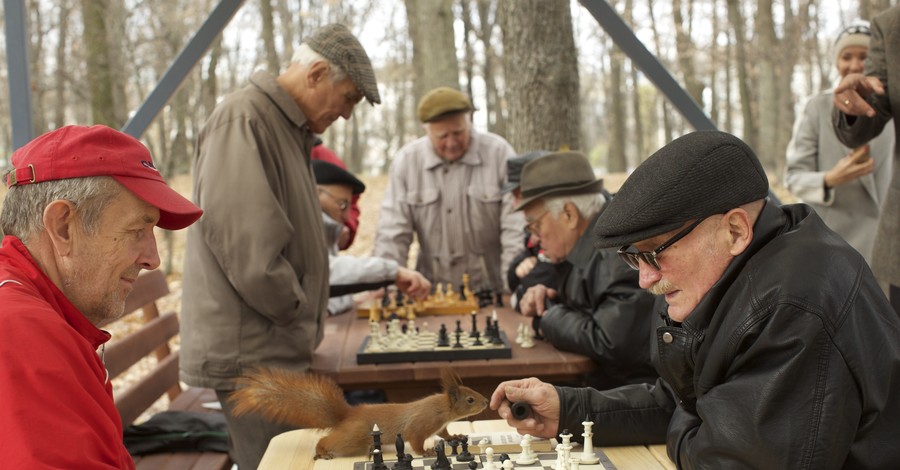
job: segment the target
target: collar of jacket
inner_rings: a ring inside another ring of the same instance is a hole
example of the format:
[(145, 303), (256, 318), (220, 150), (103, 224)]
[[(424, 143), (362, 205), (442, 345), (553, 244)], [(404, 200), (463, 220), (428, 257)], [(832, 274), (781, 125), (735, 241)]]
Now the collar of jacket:
[[(596, 225), (600, 215), (605, 210), (610, 199), (610, 195), (604, 190), (602, 193), (605, 199), (604, 205), (601, 209), (594, 217), (571, 251), (566, 258), (573, 266), (580, 269), (584, 269), (588, 268), (595, 253), (598, 249), (594, 247), (594, 243), (595, 237), (594, 233)], [(613, 249), (600, 249), (601, 252)]]
[[(107, 332), (99, 329), (90, 322), (69, 300), (65, 295), (40, 268), (30, 254), (26, 246), (16, 237), (8, 235), (3, 240), (0, 249), (0, 278), (7, 280), (14, 280), (18, 286), (7, 285), (3, 288), (17, 287), (27, 289), (29, 295), (44, 301), (73, 329), (96, 349), (109, 340), (112, 336)], [(16, 278), (23, 275), (25, 278)]]
[(705, 331), (709, 326), (718, 307), (736, 279), (753, 256), (773, 239), (796, 224), (798, 220), (788, 220), (791, 216), (796, 215), (805, 218), (809, 211), (795, 214), (788, 208), (797, 206), (780, 207), (767, 200), (753, 229), (753, 239), (745, 251), (733, 259), (721, 277), (710, 289), (691, 313), (682, 324), (682, 328), (699, 333)]
[(298, 127), (303, 128), (307, 125), (307, 118), (302, 112), (300, 108), (291, 96), (276, 82), (276, 77), (264, 71), (256, 71), (250, 78), (250, 82), (264, 93), (282, 112), (292, 123)]
[[(479, 135), (473, 128), (470, 133), (470, 144), (465, 154), (460, 159), (453, 162), (453, 164), (459, 163), (473, 166), (477, 166), (483, 164), (479, 151)], [(425, 135), (427, 149), (425, 165), (424, 166), (426, 170), (433, 170), (447, 163), (444, 159), (437, 155), (429, 139)]]

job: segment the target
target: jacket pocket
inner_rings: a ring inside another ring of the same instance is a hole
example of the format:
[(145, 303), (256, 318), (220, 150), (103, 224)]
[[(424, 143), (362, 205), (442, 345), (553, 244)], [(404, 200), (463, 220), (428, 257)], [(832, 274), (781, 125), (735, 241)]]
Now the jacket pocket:
[[(441, 231), (440, 218), (440, 193), (437, 189), (431, 188), (407, 192), (405, 203), (407, 204), (412, 215), (414, 228), (420, 235), (424, 234), (426, 239), (440, 236)], [(422, 243), (422, 237), (420, 236), (420, 243)]]
[(474, 247), (476, 252), (482, 254), (496, 251), (500, 249), (500, 235), (499, 230), (502, 205), (502, 196), (498, 187), (488, 187), (468, 186), (467, 191), (468, 206), (469, 211), (468, 220), (471, 225), (469, 246)]

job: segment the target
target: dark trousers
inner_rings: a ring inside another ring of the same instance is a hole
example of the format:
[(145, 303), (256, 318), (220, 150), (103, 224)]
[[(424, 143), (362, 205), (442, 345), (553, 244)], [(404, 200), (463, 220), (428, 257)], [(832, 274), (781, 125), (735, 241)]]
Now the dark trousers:
[(297, 428), (293, 426), (278, 424), (263, 418), (259, 415), (251, 414), (236, 417), (232, 415), (233, 406), (227, 399), (232, 391), (216, 390), (216, 394), (222, 406), (228, 427), (230, 448), (230, 455), (240, 470), (256, 470), (262, 458), (271, 439), (281, 433)]
[(900, 286), (890, 285), (889, 288), (889, 298), (892, 305), (896, 313), (900, 314)]

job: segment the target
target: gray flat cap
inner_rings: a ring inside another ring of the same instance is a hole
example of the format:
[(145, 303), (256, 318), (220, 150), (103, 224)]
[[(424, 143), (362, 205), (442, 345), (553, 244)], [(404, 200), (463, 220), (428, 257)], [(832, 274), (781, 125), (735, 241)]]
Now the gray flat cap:
[(349, 30), (346, 26), (339, 24), (329, 24), (318, 29), (308, 38), (304, 41), (310, 48), (341, 68), (347, 73), (351, 80), (364, 95), (371, 104), (380, 104), (380, 97), (374, 72), (369, 57), (358, 40)]
[(539, 150), (530, 152), (514, 157), (508, 158), (506, 162), (507, 164), (507, 182), (501, 190), (501, 194), (505, 194), (519, 188), (521, 179), (522, 170), (527, 163), (534, 159), (548, 154), (548, 151)]
[(531, 202), (544, 197), (580, 194), (599, 193), (603, 191), (603, 180), (595, 178), (593, 170), (586, 156), (580, 152), (568, 151), (551, 153), (538, 157), (525, 164), (521, 176), (521, 201), (514, 210), (521, 210)]
[(699, 131), (682, 136), (663, 147), (641, 164), (626, 181), (598, 219), (595, 230), (597, 248), (625, 246), (677, 229), (689, 220), (725, 212), (744, 204), (765, 198), (768, 193), (768, 179), (758, 159), (750, 147), (733, 135), (717, 131)]

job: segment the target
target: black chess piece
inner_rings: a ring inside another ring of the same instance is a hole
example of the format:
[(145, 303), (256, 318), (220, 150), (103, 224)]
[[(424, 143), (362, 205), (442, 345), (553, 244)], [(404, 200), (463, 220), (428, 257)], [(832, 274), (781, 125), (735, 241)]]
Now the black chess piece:
[(449, 341), (448, 333), (445, 324), (442, 324), (440, 328), (439, 333), (437, 345), (439, 347), (446, 347), (450, 346)]
[(476, 470), (478, 467), (478, 463), (474, 461), (470, 461), (468, 465), (468, 468), (472, 470)]
[(455, 439), (452, 439), (448, 442), (451, 447), (451, 452), (450, 456), (455, 458), (458, 454), (459, 441)]
[(503, 341), (501, 338), (499, 326), (499, 321), (495, 320), (493, 323), (492, 332), (490, 343), (496, 345), (502, 345)]
[(370, 433), (373, 439), (373, 448), (380, 451), (382, 446), (381, 439), (382, 432), (380, 430), (376, 425)]
[(501, 453), (499, 457), (499, 460), (501, 464), (507, 460), (511, 459), (509, 458), (511, 457), (507, 454), (509, 453)]
[(462, 333), (463, 331), (461, 327), (461, 320), (456, 320), (456, 326), (455, 333)]
[(477, 312), (472, 310), (471, 315), (472, 327), (469, 336), (471, 337), (475, 337), (477, 332), (478, 332), (476, 319), (477, 321)]
[(390, 297), (388, 287), (384, 287), (384, 295), (382, 296), (381, 303), (382, 308), (387, 307), (390, 305)]
[(473, 343), (471, 344), (474, 346), (482, 346), (483, 344), (480, 339), (480, 333), (476, 331), (474, 337), (475, 339)]
[(395, 447), (397, 454), (397, 459), (398, 461), (402, 460), (405, 454), (405, 443), (402, 435), (398, 432), (395, 442)]
[(463, 348), (463, 346), (460, 341), (461, 334), (459, 333), (461, 332), (456, 332), (455, 334), (455, 338), (456, 340), (454, 346), (453, 344), (453, 348)]
[(457, 462), (470, 462), (474, 461), (474, 456), (469, 452), (468, 447), (468, 436), (462, 436), (461, 441), (462, 450), (456, 458)]
[(503, 298), (501, 291), (496, 293), (495, 301), (495, 305), (499, 307), (504, 307)]
[(467, 300), (465, 290), (465, 284), (461, 282), (458, 289), (460, 300), (463, 301), (463, 302)]
[(452, 470), (452, 465), (450, 461), (447, 457), (445, 453), (445, 444), (443, 440), (440, 440), (435, 447), (436, 457), (435, 462), (431, 464), (431, 469), (436, 470)]
[(390, 470), (384, 462), (382, 454), (380, 449), (375, 449), (373, 452), (373, 461), (372, 470)]

